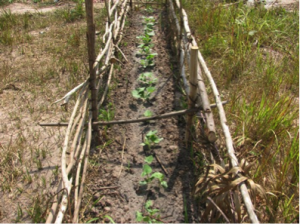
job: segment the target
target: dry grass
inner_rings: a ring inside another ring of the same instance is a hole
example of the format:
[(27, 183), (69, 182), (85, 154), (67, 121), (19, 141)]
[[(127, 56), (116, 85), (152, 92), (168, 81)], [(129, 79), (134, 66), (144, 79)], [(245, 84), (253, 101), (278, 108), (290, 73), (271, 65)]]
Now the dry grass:
[[(59, 10), (45, 14), (34, 14), (14, 15), (8, 12), (0, 16), (0, 77), (2, 81), (0, 85), (0, 133), (0, 177), (1, 183), (0, 196), (3, 203), (0, 207), (0, 221), (5, 222), (42, 222), (46, 219), (44, 214), (47, 194), (53, 192), (58, 182), (61, 151), (61, 147), (65, 132), (65, 128), (43, 128), (38, 126), (38, 122), (48, 122), (67, 121), (70, 113), (66, 108), (51, 104), (86, 78), (87, 74), (86, 25), (83, 5), (79, 3), (73, 8)], [(97, 30), (102, 30), (102, 18), (103, 14), (101, 10), (96, 10)], [(72, 99), (68, 106), (72, 108), (73, 103)]]

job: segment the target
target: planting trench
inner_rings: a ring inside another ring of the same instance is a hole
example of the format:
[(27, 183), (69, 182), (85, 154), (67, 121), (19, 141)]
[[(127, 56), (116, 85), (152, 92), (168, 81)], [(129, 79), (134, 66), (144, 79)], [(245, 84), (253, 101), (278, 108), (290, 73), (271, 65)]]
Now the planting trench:
[[(163, 222), (197, 222), (197, 210), (193, 201), (192, 194), (194, 183), (193, 166), (189, 157), (190, 153), (185, 147), (184, 138), (185, 121), (181, 116), (160, 120), (154, 120), (147, 123), (135, 123), (109, 126), (103, 133), (106, 143), (98, 150), (91, 152), (95, 154), (101, 153), (96, 162), (92, 158), (92, 167), (89, 171), (89, 175), (87, 183), (87, 191), (92, 194), (93, 198), (85, 198), (85, 202), (93, 200), (93, 208), (85, 210), (85, 218), (94, 218), (107, 213), (115, 222), (121, 223), (128, 222), (136, 222), (136, 212), (141, 212), (146, 216), (145, 203), (150, 200), (154, 203), (151, 209), (156, 208), (160, 210), (154, 217)], [(132, 12), (128, 19), (129, 25), (125, 32), (122, 49), (129, 61), (114, 73), (114, 83), (115, 87), (111, 90), (105, 107), (109, 109), (108, 102), (112, 103), (115, 113), (115, 120), (133, 119), (143, 117), (146, 110), (150, 110), (155, 115), (180, 110), (183, 96), (180, 91), (176, 79), (177, 68), (176, 57), (172, 55), (167, 39), (168, 33), (165, 15), (164, 11), (156, 10), (152, 13), (140, 12)], [(141, 56), (137, 54), (139, 50), (138, 46), (140, 41), (136, 38), (144, 33), (143, 16), (153, 16), (157, 22), (154, 28), (155, 34), (152, 38), (153, 52), (159, 54), (154, 58), (155, 66), (144, 68), (140, 65)], [(137, 80), (140, 74), (151, 71), (158, 80), (149, 101), (135, 100), (130, 92), (141, 86)], [(168, 186), (167, 188), (162, 187), (156, 179), (147, 185), (140, 185), (139, 182), (144, 180), (142, 175), (145, 156), (154, 155), (154, 159), (151, 165), (153, 172), (159, 172), (163, 174)], [(150, 151), (147, 146), (140, 146), (147, 132), (157, 130), (157, 136), (164, 139), (153, 147)]]

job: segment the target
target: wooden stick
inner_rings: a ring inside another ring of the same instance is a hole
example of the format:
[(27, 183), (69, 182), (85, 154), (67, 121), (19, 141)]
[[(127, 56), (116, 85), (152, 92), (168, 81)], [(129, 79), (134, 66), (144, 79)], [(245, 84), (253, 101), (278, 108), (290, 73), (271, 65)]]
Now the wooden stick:
[[(102, 125), (116, 124), (135, 123), (152, 120), (159, 119), (168, 118), (168, 117), (184, 115), (184, 114), (192, 112), (196, 112), (200, 110), (201, 110), (200, 106), (199, 108), (196, 108), (189, 111), (188, 109), (186, 110), (184, 110), (162, 114), (161, 115), (147, 118), (143, 118), (128, 120), (121, 120), (106, 122), (97, 122), (97, 124)], [(58, 122), (60, 123), (41, 123), (38, 125), (45, 126), (68, 126), (68, 123), (64, 123)], [(216, 106), (216, 104), (211, 104), (210, 106), (211, 108), (215, 108)], [(228, 103), (228, 101), (222, 101), (222, 105), (223, 103), (224, 105)]]
[(104, 122), (102, 121), (95, 122), (94, 125), (105, 125), (118, 124), (135, 123), (147, 121), (159, 119), (169, 118), (170, 117), (182, 115), (195, 112), (200, 110), (200, 108), (195, 108), (193, 109), (189, 109), (173, 112), (163, 114), (155, 116), (149, 117), (145, 117), (136, 119), (126, 120), (120, 120)]
[(136, 5), (141, 4), (147, 5), (148, 4), (159, 5), (163, 5), (163, 3), (149, 2), (144, 3), (146, 2), (131, 2)]
[(167, 171), (159, 158), (155, 152), (153, 152), (154, 155), (157, 161), (160, 165), (166, 176), (170, 176), (169, 175), (168, 171)]
[[(95, 123), (98, 119), (98, 111), (97, 102), (96, 75), (96, 65), (94, 68), (95, 58), (96, 58), (95, 51), (95, 27), (93, 13), (93, 0), (85, 0), (86, 11), (87, 25), (88, 30), (87, 33), (88, 52), (89, 62), (90, 84), (91, 98), (91, 102), (92, 118)], [(93, 126), (93, 131), (95, 135), (99, 135), (99, 127), (97, 126)], [(94, 139), (98, 139), (97, 137)]]
[(74, 201), (75, 209), (73, 219), (73, 223), (78, 223), (78, 217), (80, 205), (78, 207), (79, 199), (78, 197), (79, 193), (79, 189), (80, 191), (79, 185), (80, 173), (83, 161), (84, 156), (87, 149), (88, 141), (89, 132), (87, 130), (86, 135), (85, 141), (84, 143), (83, 150), (82, 150), (80, 155), (79, 162), (77, 170), (75, 186), (75, 203)]
[(105, 0), (105, 6), (107, 7), (105, 7), (107, 11), (108, 24), (111, 25), (111, 22), (109, 14), (110, 16), (110, 0)]
[(115, 46), (115, 47), (121, 54), (125, 60), (127, 63), (128, 61), (128, 59), (127, 58), (120, 48), (116, 45)]
[[(87, 168), (88, 164), (88, 160), (91, 143), (92, 133), (92, 116), (90, 115), (88, 123), (88, 133), (87, 146), (85, 156), (84, 165), (82, 175), (80, 188), (78, 200), (78, 203), (76, 204), (75, 211), (79, 211), (81, 203), (81, 201), (83, 194), (84, 186), (86, 175)], [(74, 223), (78, 223), (78, 216), (77, 219)], [(78, 214), (78, 213), (79, 212), (75, 213)], [(76, 218), (75, 215), (74, 218)]]
[(120, 0), (117, 0), (115, 4), (113, 5), (109, 11), (109, 18), (111, 16), (116, 8), (119, 4)]
[(46, 221), (45, 223), (48, 224), (54, 222), (54, 220), (58, 206), (58, 201), (60, 201), (61, 197), (60, 193), (59, 196), (57, 193), (61, 191), (62, 187), (62, 180), (60, 180), (58, 187), (56, 192), (57, 192), (55, 196), (54, 197), (54, 203), (53, 203), (50, 211)]
[[(190, 71), (189, 81), (190, 85), (190, 89), (188, 101), (188, 108), (190, 109), (194, 109), (197, 97), (197, 73), (198, 67), (197, 56), (198, 48), (197, 46), (193, 46), (191, 49)], [(189, 130), (190, 130), (193, 124), (193, 119), (194, 113), (191, 113), (187, 115), (187, 122), (186, 127), (185, 140), (187, 145), (190, 143), (191, 139)]]
[[(64, 192), (62, 199), (61, 206), (56, 219), (55, 224), (61, 224), (63, 220), (65, 212), (66, 212), (67, 207), (68, 203), (68, 199), (71, 188), (71, 184), (67, 186), (65, 191)], [(72, 182), (72, 178), (71, 176), (70, 183)]]
[(99, 103), (98, 104), (98, 108), (100, 108), (100, 107), (104, 101), (109, 88), (110, 83), (112, 78), (112, 75), (114, 70), (114, 66), (112, 63), (111, 66), (108, 79), (107, 81), (107, 85), (106, 86), (103, 94)]

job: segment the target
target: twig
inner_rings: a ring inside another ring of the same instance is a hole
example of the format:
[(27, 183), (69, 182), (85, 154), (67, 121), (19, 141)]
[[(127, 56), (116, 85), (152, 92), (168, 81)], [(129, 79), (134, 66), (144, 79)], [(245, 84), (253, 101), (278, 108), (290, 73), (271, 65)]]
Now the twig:
[(153, 150), (153, 153), (157, 161), (160, 165), (167, 177), (169, 175), (168, 171), (167, 171), (159, 158), (155, 152)]
[(124, 53), (122, 51), (119, 47), (115, 45), (116, 48), (121, 54), (126, 61), (127, 63), (128, 61), (128, 60)]
[(214, 201), (208, 196), (207, 198), (217, 209), (223, 216), (228, 224), (229, 223), (230, 223), (229, 219), (227, 217), (224, 213)]
[(123, 165), (124, 159), (123, 161), (124, 155), (124, 151), (126, 143), (126, 137), (123, 132), (124, 143), (123, 144), (122, 151), (121, 160), (122, 158), (121, 163), (120, 171), (118, 176), (120, 177), (121, 173), (123, 169)]
[(107, 82), (107, 84), (105, 88), (104, 92), (100, 101), (98, 104), (98, 108), (100, 108), (100, 107), (104, 101), (109, 88), (110, 83), (112, 78), (112, 75), (114, 70), (114, 66), (115, 65), (111, 64), (109, 75)]

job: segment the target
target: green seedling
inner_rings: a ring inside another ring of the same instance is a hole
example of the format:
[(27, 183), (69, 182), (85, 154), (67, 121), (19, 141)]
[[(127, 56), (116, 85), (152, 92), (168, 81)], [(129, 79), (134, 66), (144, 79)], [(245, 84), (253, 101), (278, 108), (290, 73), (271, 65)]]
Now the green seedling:
[(150, 110), (146, 110), (144, 113), (144, 116), (147, 117), (151, 117), (152, 116), (152, 112)]
[(149, 6), (144, 10), (148, 13), (153, 13), (154, 11), (152, 7), (150, 6)]
[(144, 73), (143, 73), (139, 76), (138, 81), (144, 84), (151, 85), (156, 84), (158, 80), (158, 79), (154, 77), (152, 72), (146, 72)]
[(155, 64), (153, 58), (154, 60), (154, 57), (158, 54), (156, 53), (152, 53), (150, 54), (144, 59), (140, 60), (140, 64), (144, 67), (142, 68), (147, 68), (149, 66), (154, 66)]
[(154, 33), (153, 29), (146, 27), (144, 28), (145, 34), (146, 35), (150, 36), (148, 37), (153, 37), (155, 35), (155, 31)]
[(150, 148), (149, 149), (155, 144), (159, 144), (158, 143), (163, 140), (163, 138), (160, 138), (156, 135), (157, 131), (158, 130), (153, 130), (155, 131), (149, 131), (146, 135), (144, 141), (145, 142), (140, 144), (143, 146), (147, 146), (146, 145)]
[(155, 223), (162, 223), (160, 220), (159, 222), (160, 216), (161, 215), (157, 213), (161, 212), (157, 209), (153, 209), (151, 208), (153, 205), (153, 201), (149, 200), (145, 203), (145, 207), (147, 214), (144, 215), (143, 213), (137, 211), (136, 214), (136, 221), (140, 222)]
[(143, 17), (145, 22), (145, 23), (149, 23), (150, 22), (155, 23), (155, 20), (153, 16), (148, 16), (150, 17)]
[(107, 109), (101, 109), (99, 110), (99, 114), (98, 119), (102, 121), (110, 121), (114, 118), (115, 114), (115, 111), (111, 102), (110, 104), (109, 102), (108, 107)]
[(132, 91), (132, 96), (137, 99), (139, 99), (148, 100), (150, 97), (151, 93), (155, 91), (155, 88), (153, 87), (140, 87), (142, 88), (138, 88)]
[(151, 38), (149, 35), (146, 34), (142, 36), (137, 36), (138, 39), (141, 39), (144, 45), (149, 45), (152, 39)]
[(141, 53), (145, 53), (145, 51), (147, 51), (149, 55), (151, 52), (151, 50), (154, 46), (154, 44), (145, 44), (143, 43), (141, 44), (137, 47), (141, 48), (141, 52), (140, 50)]
[(141, 176), (145, 178), (144, 180), (139, 182), (141, 186), (142, 185), (146, 185), (150, 183), (155, 179), (157, 179), (162, 187), (167, 188), (168, 186), (166, 181), (164, 181), (164, 176), (162, 173), (158, 172), (156, 172), (152, 173), (152, 169), (150, 165), (151, 164), (153, 160), (153, 156), (151, 155), (145, 158), (146, 165), (145, 163), (143, 166), (143, 171), (141, 175)]

